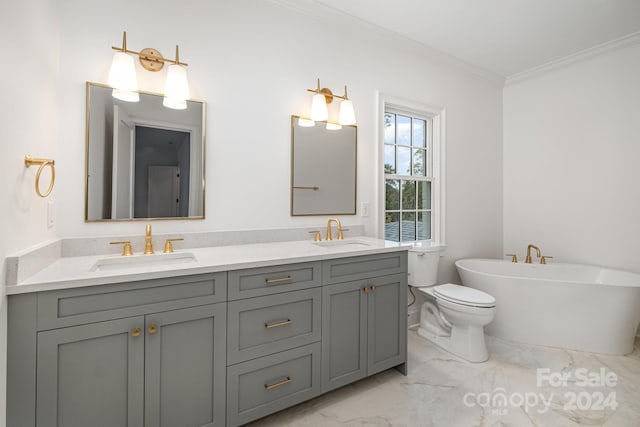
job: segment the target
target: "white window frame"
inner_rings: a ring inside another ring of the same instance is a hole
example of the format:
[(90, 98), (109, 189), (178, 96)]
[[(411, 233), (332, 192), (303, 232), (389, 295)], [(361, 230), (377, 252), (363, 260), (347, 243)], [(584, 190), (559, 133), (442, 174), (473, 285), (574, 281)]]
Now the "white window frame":
[[(377, 150), (377, 190), (378, 200), (376, 213), (377, 235), (380, 239), (385, 239), (385, 190), (384, 155), (384, 115), (387, 110), (393, 110), (393, 112), (405, 112), (409, 115), (428, 117), (432, 122), (431, 140), (431, 149), (428, 153), (432, 174), (428, 177), (431, 182), (432, 200), (432, 220), (431, 239), (427, 241), (438, 245), (445, 245), (445, 228), (446, 198), (445, 190), (446, 116), (446, 111), (444, 107), (430, 105), (377, 92), (378, 103)], [(409, 175), (400, 178), (413, 179)]]

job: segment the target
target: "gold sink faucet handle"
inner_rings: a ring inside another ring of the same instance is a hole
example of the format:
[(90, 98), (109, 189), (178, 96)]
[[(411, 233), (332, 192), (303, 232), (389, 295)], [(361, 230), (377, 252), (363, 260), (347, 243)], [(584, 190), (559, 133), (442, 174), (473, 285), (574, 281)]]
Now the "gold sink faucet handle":
[(316, 230), (312, 231), (309, 231), (310, 234), (314, 234), (314, 240), (315, 242), (319, 242), (322, 241), (321, 236), (321, 235), (320, 231)]
[(145, 233), (145, 247), (144, 254), (153, 254), (154, 252), (153, 248), (152, 243), (151, 224), (147, 224), (146, 226)]
[(172, 242), (177, 241), (182, 241), (185, 239), (183, 238), (175, 238), (171, 239), (166, 239), (164, 248), (163, 253), (173, 253), (174, 251), (173, 247)]
[(133, 254), (132, 247), (130, 241), (117, 241), (115, 242), (110, 242), (111, 245), (120, 244), (124, 245), (123, 248), (122, 256), (132, 256)]
[(540, 264), (547, 264), (546, 260), (548, 259), (552, 259), (554, 257), (552, 256), (543, 256), (545, 255), (541, 256)]
[(504, 256), (508, 256), (512, 257), (511, 260), (512, 263), (516, 263), (518, 262), (517, 257), (517, 255), (515, 254), (507, 254)]

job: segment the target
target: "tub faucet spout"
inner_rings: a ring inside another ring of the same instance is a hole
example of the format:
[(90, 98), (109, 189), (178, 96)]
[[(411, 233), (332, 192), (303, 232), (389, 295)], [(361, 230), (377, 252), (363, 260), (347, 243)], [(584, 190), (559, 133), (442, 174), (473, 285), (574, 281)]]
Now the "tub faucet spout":
[(540, 258), (541, 254), (540, 249), (536, 246), (532, 244), (529, 244), (527, 249), (527, 253), (525, 261), (525, 263), (531, 264), (532, 263), (531, 250), (532, 248), (536, 250), (536, 254), (537, 258)]

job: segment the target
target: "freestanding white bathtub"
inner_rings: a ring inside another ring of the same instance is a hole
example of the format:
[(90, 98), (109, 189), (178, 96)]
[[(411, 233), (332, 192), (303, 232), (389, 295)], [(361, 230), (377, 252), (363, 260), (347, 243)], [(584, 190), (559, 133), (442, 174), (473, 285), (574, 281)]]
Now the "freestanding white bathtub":
[(593, 266), (555, 263), (543, 265), (539, 264), (512, 263), (508, 261), (485, 259), (462, 259), (455, 263), (464, 285), (490, 293), (496, 300), (496, 313), (494, 321), (485, 327), (485, 331), (492, 336), (523, 343), (618, 355), (626, 354), (633, 351), (635, 336), (640, 319), (640, 274)]

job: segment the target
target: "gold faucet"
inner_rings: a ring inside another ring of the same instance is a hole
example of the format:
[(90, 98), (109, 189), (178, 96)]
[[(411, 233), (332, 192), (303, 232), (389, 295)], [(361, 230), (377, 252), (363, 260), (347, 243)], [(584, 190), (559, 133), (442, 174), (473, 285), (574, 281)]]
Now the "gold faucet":
[(332, 237), (332, 231), (331, 226), (332, 222), (335, 222), (337, 226), (337, 232), (338, 230), (337, 239), (339, 240), (343, 240), (343, 232), (340, 221), (338, 219), (334, 218), (330, 218), (327, 223), (327, 227), (326, 240), (328, 241), (333, 240)]
[(539, 248), (536, 246), (532, 244), (529, 244), (527, 249), (527, 253), (525, 261), (525, 263), (531, 264), (532, 262), (531, 254), (531, 250), (533, 247), (536, 251), (536, 255), (538, 259), (539, 258), (541, 257), (541, 253)]
[(153, 254), (154, 252), (152, 244), (151, 228), (151, 224), (147, 224), (146, 226), (145, 235), (145, 247), (144, 254)]

